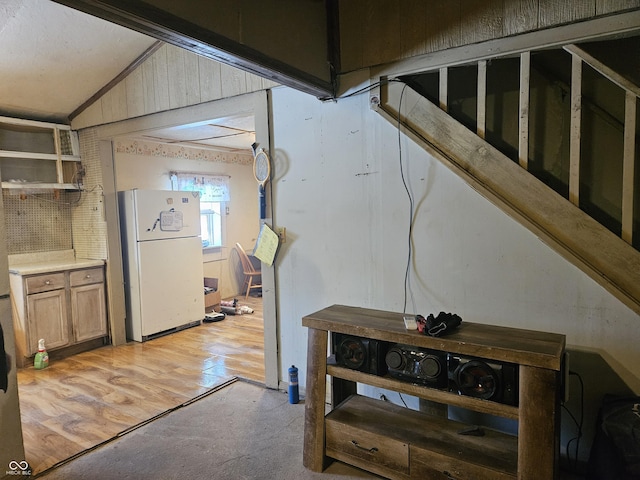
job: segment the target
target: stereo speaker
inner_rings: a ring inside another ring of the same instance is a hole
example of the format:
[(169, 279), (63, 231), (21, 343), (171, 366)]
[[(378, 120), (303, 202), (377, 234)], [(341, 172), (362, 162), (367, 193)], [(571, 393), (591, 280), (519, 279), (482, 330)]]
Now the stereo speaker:
[(436, 388), (447, 387), (447, 354), (448, 353), (400, 344), (397, 344), (389, 348), (385, 357), (385, 362), (387, 366), (389, 375), (404, 381), (420, 384)]
[(462, 395), (494, 401), (500, 403), (517, 406), (518, 402), (518, 366), (510, 363), (504, 363), (478, 358), (466, 357), (448, 354), (448, 367), (449, 389)]
[(382, 341), (332, 332), (332, 346), (336, 359), (336, 364), (350, 369), (381, 376), (386, 374), (387, 370), (384, 359), (388, 347), (388, 343)]

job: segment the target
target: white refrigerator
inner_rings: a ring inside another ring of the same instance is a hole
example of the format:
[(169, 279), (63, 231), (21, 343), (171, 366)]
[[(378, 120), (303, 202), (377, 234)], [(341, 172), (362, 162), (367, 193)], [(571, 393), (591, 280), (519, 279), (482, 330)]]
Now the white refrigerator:
[(202, 244), (200, 234), (200, 198), (198, 192), (144, 190), (135, 189), (118, 192), (119, 200), (127, 317), (126, 322), (127, 338), (141, 342), (169, 333), (199, 324), (205, 316)]

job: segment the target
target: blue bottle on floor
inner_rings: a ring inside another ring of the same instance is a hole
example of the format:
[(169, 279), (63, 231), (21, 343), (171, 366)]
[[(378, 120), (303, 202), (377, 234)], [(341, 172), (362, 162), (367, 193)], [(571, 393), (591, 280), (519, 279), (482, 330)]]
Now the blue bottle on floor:
[(298, 369), (293, 365), (288, 369), (289, 377), (289, 387), (288, 385), (289, 403), (291, 404), (295, 404), (299, 403), (299, 398), (298, 375)]

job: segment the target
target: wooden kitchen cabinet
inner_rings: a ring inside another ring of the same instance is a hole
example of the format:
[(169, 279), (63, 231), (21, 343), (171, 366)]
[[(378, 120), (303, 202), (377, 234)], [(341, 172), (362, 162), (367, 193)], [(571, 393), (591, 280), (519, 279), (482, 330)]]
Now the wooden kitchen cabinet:
[(46, 347), (53, 349), (69, 345), (69, 336), (67, 328), (66, 289), (65, 277), (63, 273), (57, 272), (28, 277), (24, 278), (24, 289), (26, 293), (26, 299), (28, 330), (31, 334), (27, 343), (27, 348), (30, 355), (36, 353), (38, 349), (38, 340), (42, 338), (46, 339)]
[(81, 176), (79, 172), (81, 165), (77, 133), (67, 125), (20, 119), (0, 116), (0, 171), (3, 189), (70, 189), (74, 190), (81, 189)]
[(32, 362), (31, 358), (37, 352), (39, 339), (44, 339), (47, 351), (53, 352), (66, 348), (73, 348), (92, 340), (105, 338), (108, 334), (105, 296), (104, 275), (103, 267), (93, 267), (82, 269), (60, 271), (29, 275), (10, 274), (10, 281), (18, 366), (26, 366)]
[[(564, 335), (465, 322), (455, 331), (443, 337), (432, 337), (404, 328), (403, 314), (339, 305), (333, 305), (303, 318), (302, 324), (308, 328), (308, 342), (303, 463), (309, 469), (320, 473), (335, 459), (392, 479), (529, 480), (557, 478), (559, 461), (560, 394), (565, 342)], [(515, 405), (471, 396), (461, 395), (446, 386), (428, 386), (401, 380), (388, 374), (348, 368), (326, 357), (332, 333), (378, 342), (407, 345), (431, 351), (518, 365), (518, 399)], [(446, 407), (450, 405), (518, 421), (518, 436), (484, 428), (484, 436), (460, 435), (469, 426), (440, 415), (417, 411), (358, 394), (357, 382), (418, 397)], [(331, 411), (326, 414), (326, 395), (327, 375), (332, 383)]]
[(66, 291), (63, 289), (27, 295), (27, 308), (28, 330), (31, 333), (28, 340), (28, 349), (29, 355), (35, 354), (38, 350), (38, 340), (41, 338), (46, 339), (45, 345), (47, 349), (54, 349), (65, 346), (69, 344), (69, 334), (67, 326)]
[(104, 273), (102, 268), (93, 268), (91, 269), (74, 271), (69, 273), (70, 285), (71, 315), (74, 338), (75, 342), (82, 342), (106, 335), (107, 323), (104, 281)]

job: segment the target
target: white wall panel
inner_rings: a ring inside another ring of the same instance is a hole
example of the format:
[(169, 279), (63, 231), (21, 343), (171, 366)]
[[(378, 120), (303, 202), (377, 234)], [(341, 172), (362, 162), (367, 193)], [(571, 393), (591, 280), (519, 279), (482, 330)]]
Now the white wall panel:
[[(323, 103), (288, 89), (275, 89), (274, 94), (275, 143), (284, 172), (276, 173), (275, 194), (276, 220), (292, 238), (279, 258), (279, 298), (287, 300), (281, 311), (283, 321), (298, 322), (302, 315), (336, 302), (402, 311), (408, 204), (399, 173), (397, 132), (369, 110), (366, 98)], [(407, 139), (401, 139), (403, 159), (410, 166), (405, 174), (415, 197), (414, 266), (413, 286), (418, 313), (456, 311), (466, 320), (565, 333), (570, 345), (606, 350), (622, 363), (633, 364), (640, 360), (640, 354), (635, 347), (638, 316), (493, 205)], [(637, 386), (638, 378), (626, 377)], [(288, 328), (282, 335), (294, 334)]]
[(281, 246), (277, 261), (277, 280), (281, 326), (282, 378), (286, 378), (286, 366), (305, 363), (306, 349), (306, 332), (300, 325), (301, 317), (333, 303), (357, 305), (372, 305), (376, 276), (383, 274), (377, 257), (379, 238), (370, 234), (380, 230), (379, 222), (379, 156), (370, 153), (367, 142), (371, 118), (361, 113), (368, 100), (364, 97), (342, 100), (337, 103), (321, 103), (311, 97), (285, 89), (275, 89), (274, 94), (274, 141), (276, 154), (274, 176), (275, 224), (287, 228), (287, 242)]
[[(396, 129), (368, 108), (368, 95), (325, 103), (283, 87), (273, 90), (274, 142), (277, 154), (274, 189), (275, 225), (287, 227), (287, 243), (283, 245), (277, 260), (278, 301), (281, 378), (286, 378), (288, 365), (294, 364), (300, 368), (300, 385), (306, 382), (306, 329), (300, 325), (302, 316), (335, 303), (399, 311), (403, 311), (409, 205), (399, 171), (399, 143)], [(425, 314), (443, 311), (458, 313), (465, 321), (563, 333), (578, 362), (572, 364), (584, 380), (587, 400), (585, 433), (592, 429), (602, 393), (620, 387), (622, 380), (632, 389), (640, 393), (640, 378), (632, 366), (640, 363), (637, 328), (640, 317), (463, 182), (460, 178), (404, 137), (400, 144), (415, 207), (413, 272), (412, 283), (417, 313)], [(580, 445), (582, 461), (588, 456), (589, 440)], [(574, 382), (573, 400), (578, 404), (578, 384)], [(412, 301), (408, 302), (407, 311), (413, 312)]]

